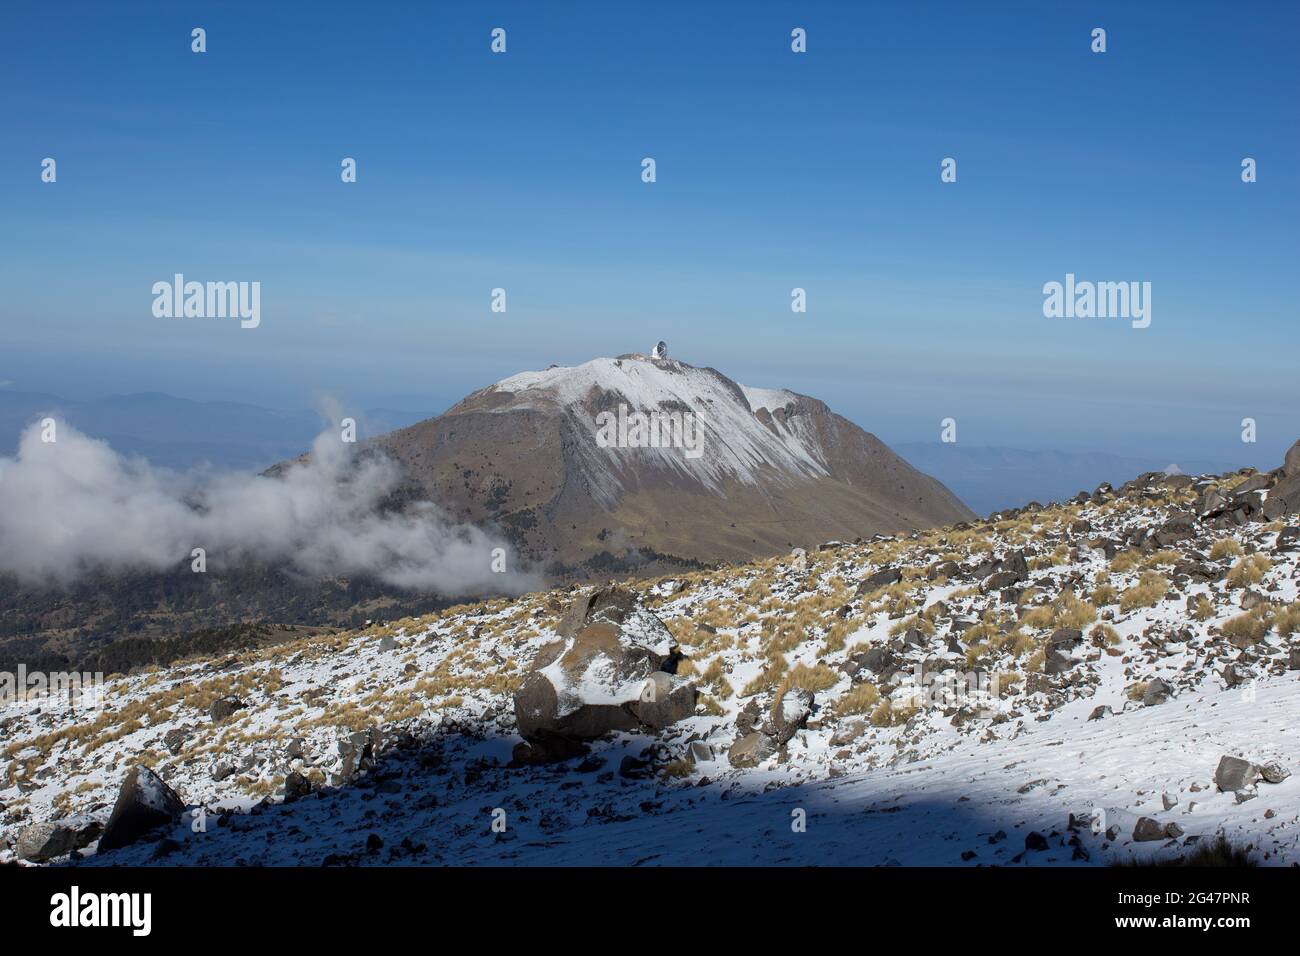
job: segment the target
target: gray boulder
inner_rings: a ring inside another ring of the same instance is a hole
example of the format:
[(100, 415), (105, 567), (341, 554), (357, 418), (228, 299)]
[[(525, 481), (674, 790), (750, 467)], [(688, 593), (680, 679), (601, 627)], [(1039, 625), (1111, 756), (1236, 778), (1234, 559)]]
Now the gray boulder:
[(581, 595), (563, 616), (557, 630), (561, 638), (540, 650), (533, 663), (533, 669), (513, 697), (518, 732), (538, 752), (551, 752), (557, 760), (574, 754), (574, 745), (618, 731), (659, 730), (694, 713), (696, 693), (694, 682), (672, 673), (680, 656), (672, 635), (654, 614), (639, 605), (634, 595), (622, 588), (599, 588)]
[(169, 753), (174, 756), (178, 755), (190, 733), (188, 728), (180, 727), (168, 731), (163, 738), (163, 742)]
[(778, 748), (774, 740), (765, 734), (756, 732), (739, 737), (732, 745), (728, 752), (728, 760), (731, 765), (740, 768), (754, 767), (774, 754)]
[(313, 789), (311, 782), (301, 772), (293, 771), (286, 776), (284, 783), (284, 802), (288, 804), (311, 794)]
[(1244, 790), (1253, 785), (1260, 778), (1259, 768), (1249, 761), (1236, 757), (1223, 755), (1215, 772), (1215, 783), (1220, 791), (1229, 792)]
[(1280, 469), (1281, 473), (1287, 478), (1300, 476), (1300, 440), (1297, 440), (1285, 454), (1283, 464)]
[(716, 759), (712, 748), (707, 742), (700, 740), (690, 741), (687, 752), (692, 763), (709, 762)]
[(1000, 561), (1000, 571), (1011, 573), (1015, 575), (1015, 581), (1026, 581), (1029, 576), (1029, 568), (1023, 550), (1017, 550), (1011, 552)]
[(1269, 762), (1258, 768), (1261, 776), (1267, 783), (1274, 784), (1280, 784), (1290, 776), (1290, 771), (1277, 762)]
[(1135, 826), (1132, 837), (1135, 842), (1149, 842), (1166, 838), (1166, 827), (1151, 817), (1140, 817)]
[(691, 680), (662, 671), (658, 671), (649, 675), (639, 698), (628, 707), (640, 723), (653, 730), (660, 730), (680, 720), (688, 718), (694, 714), (696, 705), (696, 687)]
[(132, 844), (157, 829), (174, 825), (184, 812), (185, 807), (179, 795), (148, 767), (138, 765), (129, 771), (121, 786), (118, 796), (99, 843), (99, 850), (104, 851)]
[(1163, 680), (1156, 678), (1148, 682), (1143, 692), (1142, 699), (1144, 705), (1151, 706), (1162, 704), (1168, 700), (1173, 695), (1172, 688)]
[(100, 836), (104, 826), (97, 821), (86, 820), (78, 823), (64, 822), (51, 822), (32, 824), (20, 831), (14, 849), (18, 858), (32, 862), (45, 862), (74, 852), (87, 846)]
[(346, 729), (335, 742), (334, 755), (337, 761), (337, 768), (331, 775), (330, 782), (336, 786), (346, 784), (359, 774), (372, 769), (383, 739), (382, 731), (377, 727), (372, 727), (366, 730), (353, 732)]
[(790, 688), (774, 703), (764, 730), (779, 745), (788, 742), (798, 730), (805, 726), (812, 709), (813, 695), (809, 692), (795, 688)]
[(210, 716), (213, 722), (219, 723), (226, 720), (239, 710), (244, 709), (246, 705), (242, 699), (234, 696), (225, 696), (213, 702), (210, 708)]
[(887, 568), (872, 574), (861, 582), (856, 590), (858, 596), (864, 595), (897, 582), (901, 580), (901, 570), (896, 568)]

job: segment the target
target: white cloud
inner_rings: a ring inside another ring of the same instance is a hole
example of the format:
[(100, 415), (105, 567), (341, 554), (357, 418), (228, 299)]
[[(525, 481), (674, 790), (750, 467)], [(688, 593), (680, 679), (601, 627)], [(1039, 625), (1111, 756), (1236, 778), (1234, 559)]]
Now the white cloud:
[(307, 575), (369, 575), (397, 587), (456, 596), (480, 592), (520, 592), (541, 583), (525, 573), (492, 573), (492, 548), (509, 546), (482, 528), (452, 522), (432, 502), (409, 507), (401, 513), (381, 510), (381, 502), (400, 482), (397, 464), (380, 455), (358, 455), (331, 430), (316, 438), (309, 460), (287, 466), (277, 477), (236, 473), (209, 477), (178, 474), (123, 455), (59, 421), (56, 442), (44, 443), (37, 423), (23, 432), (15, 458), (0, 457), (0, 572), (12, 572), (28, 583), (67, 583), (88, 572), (173, 569), (187, 574), (192, 548), (205, 548), (209, 574), (243, 561), (282, 564)]

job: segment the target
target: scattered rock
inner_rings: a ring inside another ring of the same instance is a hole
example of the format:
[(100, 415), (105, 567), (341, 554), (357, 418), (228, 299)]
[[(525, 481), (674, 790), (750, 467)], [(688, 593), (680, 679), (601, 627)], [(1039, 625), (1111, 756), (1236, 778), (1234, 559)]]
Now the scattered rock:
[(1142, 701), (1145, 706), (1152, 706), (1165, 703), (1173, 694), (1172, 688), (1164, 681), (1159, 678), (1155, 678), (1148, 682), (1143, 692)]
[(180, 727), (168, 731), (163, 738), (163, 744), (171, 755), (175, 756), (179, 754), (185, 741), (189, 738), (190, 732), (188, 728)]
[(764, 729), (769, 736), (773, 737), (778, 746), (787, 743), (798, 730), (805, 725), (812, 709), (813, 695), (809, 692), (795, 688), (791, 688), (785, 692), (775, 704)]
[(216, 723), (223, 722), (238, 711), (246, 707), (245, 701), (235, 696), (224, 696), (213, 702), (210, 708), (210, 716), (212, 721)]
[(859, 597), (902, 580), (901, 570), (896, 568), (889, 568), (877, 572), (864, 579), (859, 585), (856, 592)]
[(1277, 762), (1269, 762), (1258, 768), (1261, 776), (1267, 783), (1274, 784), (1278, 784), (1282, 782), (1290, 776), (1290, 771)]
[(311, 794), (313, 789), (310, 780), (298, 771), (292, 771), (286, 777), (284, 783), (284, 803), (291, 803)]
[(715, 759), (712, 747), (704, 741), (697, 740), (691, 742), (688, 746), (688, 754), (691, 761), (695, 763), (706, 762), (710, 762)]
[(353, 732), (345, 730), (335, 743), (335, 754), (337, 761), (337, 770), (332, 774), (331, 781), (336, 786), (348, 783), (361, 773), (373, 768), (378, 751), (382, 744), (382, 732), (377, 726), (364, 731)]
[(1139, 818), (1136, 824), (1131, 838), (1137, 842), (1147, 842), (1165, 839), (1166, 835), (1165, 826), (1155, 819), (1143, 816)]

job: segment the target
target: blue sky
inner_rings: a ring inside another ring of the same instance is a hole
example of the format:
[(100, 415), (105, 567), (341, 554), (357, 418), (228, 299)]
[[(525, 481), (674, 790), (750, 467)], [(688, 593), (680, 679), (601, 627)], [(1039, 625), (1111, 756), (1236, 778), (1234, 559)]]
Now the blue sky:
[[(77, 398), (144, 390), (296, 408), (325, 391), (357, 404), (439, 412), (471, 390), (519, 370), (648, 348), (663, 337), (676, 356), (753, 385), (789, 387), (815, 396), (888, 441), (938, 440), (940, 418), (956, 417), (960, 442), (1273, 463), (1300, 433), (1297, 310), (1300, 5), (1289, 3), (525, 3), (291, 4), (161, 3), (6, 5), (0, 23), (0, 381)], [(179, 272), (192, 279), (261, 281), (263, 324), (154, 318), (150, 286)], [(1136, 331), (1123, 320), (1044, 318), (1042, 286), (1070, 272), (1086, 280), (1152, 282), (1152, 326)], [(1240, 420), (1258, 419), (1258, 446), (1240, 445)], [(809, 312), (790, 312), (791, 287), (807, 288)], [(340, 183), (339, 161), (356, 157), (359, 182)], [(490, 29), (507, 29), (508, 53), (489, 52)], [(490, 289), (507, 289), (508, 313), (489, 312)], [(58, 159), (58, 183), (39, 182), (43, 157)], [(208, 53), (190, 52), (192, 27), (208, 30)], [(808, 30), (808, 53), (790, 52), (792, 27)], [(1091, 54), (1089, 32), (1105, 27), (1109, 51)], [(939, 162), (957, 159), (958, 182), (940, 183)], [(1241, 183), (1240, 161), (1257, 159), (1259, 182)], [(642, 157), (656, 158), (658, 182), (640, 182)]]

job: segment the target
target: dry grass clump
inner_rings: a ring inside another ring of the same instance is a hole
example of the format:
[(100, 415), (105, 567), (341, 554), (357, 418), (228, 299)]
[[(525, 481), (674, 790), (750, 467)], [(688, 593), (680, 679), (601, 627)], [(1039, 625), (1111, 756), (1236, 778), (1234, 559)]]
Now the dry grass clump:
[(1180, 552), (1169, 549), (1162, 549), (1147, 556), (1143, 562), (1143, 567), (1148, 568), (1154, 568), (1163, 565), (1175, 565), (1181, 558)]
[(1295, 602), (1284, 606), (1276, 610), (1273, 617), (1272, 625), (1276, 633), (1284, 637), (1288, 637), (1300, 631), (1300, 602)]
[(1259, 582), (1266, 571), (1270, 570), (1271, 562), (1267, 556), (1260, 554), (1256, 554), (1240, 558), (1234, 563), (1227, 576), (1227, 582), (1230, 587), (1245, 587)]
[(1214, 604), (1207, 596), (1202, 594), (1193, 598), (1188, 607), (1188, 612), (1191, 617), (1198, 622), (1204, 622), (1215, 616), (1215, 608)]
[(814, 693), (826, 690), (838, 683), (841, 676), (837, 671), (821, 663), (810, 666), (801, 663), (795, 665), (785, 676), (777, 692), (778, 701), (790, 687)]
[[(989, 635), (988, 639), (969, 645), (966, 652), (967, 665), (972, 667), (990, 651), (1003, 651), (1017, 658), (1022, 657), (1036, 646), (1035, 638), (1013, 626), (1009, 630), (998, 631)], [(978, 628), (971, 628), (965, 633), (969, 634)]]
[(1221, 629), (1223, 634), (1236, 645), (1241, 646), (1257, 643), (1262, 640), (1269, 627), (1269, 623), (1265, 616), (1252, 611), (1232, 618), (1225, 622)]
[(863, 626), (862, 622), (845, 620), (836, 620), (829, 629), (823, 639), (822, 655), (828, 655), (836, 653), (844, 649), (847, 642), (847, 637)]
[(763, 640), (762, 649), (765, 656), (787, 653), (795, 648), (808, 637), (807, 629), (794, 619), (784, 619), (777, 624), (774, 632)]
[(1033, 637), (1017, 629), (1013, 629), (992, 640), (993, 645), (1000, 650), (1004, 650), (1016, 658), (1021, 658), (1035, 648), (1036, 642)]
[(725, 666), (722, 657), (718, 656), (711, 659), (701, 672), (697, 669), (699, 676), (696, 684), (713, 689), (721, 699), (727, 699), (734, 692), (726, 678)]
[(1061, 543), (1049, 554), (1042, 555), (1029, 560), (1028, 565), (1031, 570), (1041, 570), (1066, 563), (1069, 559), (1069, 547)]
[(1164, 576), (1157, 572), (1151, 571), (1144, 571), (1136, 584), (1123, 592), (1120, 599), (1120, 607), (1122, 611), (1127, 612), (1138, 608), (1154, 606), (1163, 598), (1169, 587), (1169, 582)]
[(1141, 551), (1127, 550), (1118, 553), (1112, 558), (1109, 564), (1110, 571), (1116, 573), (1124, 573), (1133, 570), (1141, 564), (1143, 557)]
[(1243, 551), (1241, 544), (1235, 539), (1231, 538), (1224, 538), (1216, 541), (1212, 546), (1209, 553), (1210, 560), (1220, 560), (1229, 557), (1236, 557), (1242, 555)]
[(700, 694), (697, 698), (697, 712), (707, 716), (721, 717), (726, 715), (727, 711), (714, 697), (706, 694)]
[(1060, 628), (1075, 628), (1082, 629), (1095, 620), (1097, 616), (1096, 608), (1089, 602), (1070, 593), (1066, 593), (1061, 596), (1056, 603), (1056, 609), (1053, 621), (1054, 626)]
[(837, 713), (844, 715), (868, 713), (876, 707), (880, 700), (880, 693), (877, 687), (870, 683), (865, 682), (853, 686), (850, 690), (841, 696), (835, 707)]
[(995, 690), (998, 698), (1005, 698), (1018, 692), (1023, 681), (1023, 677), (1019, 673), (1008, 671), (999, 671), (990, 674), (990, 687)]
[(1055, 610), (1049, 605), (1042, 605), (1029, 608), (1020, 618), (1020, 625), (1030, 629), (1045, 629), (1052, 626), (1055, 616)]
[(889, 636), (894, 637), (899, 635), (911, 628), (915, 628), (926, 636), (932, 636), (936, 629), (933, 621), (923, 615), (916, 615), (896, 621), (889, 627)]
[(903, 725), (918, 711), (915, 706), (894, 705), (889, 698), (884, 698), (873, 710), (869, 719), (872, 725), (878, 727), (889, 727)]
[(1116, 629), (1107, 624), (1099, 623), (1090, 630), (1089, 635), (1092, 645), (1100, 647), (1116, 646), (1123, 642)]
[(769, 659), (767, 663), (758, 674), (743, 687), (738, 696), (743, 699), (776, 688), (783, 679), (788, 669), (788, 663), (781, 654)]
[(1217, 867), (1253, 867), (1259, 865), (1250, 856), (1247, 848), (1232, 845), (1221, 832), (1213, 842), (1207, 841), (1198, 843), (1196, 849), (1188, 855), (1155, 860), (1150, 862), (1140, 861), (1133, 856), (1126, 860), (1117, 860), (1111, 863), (1111, 867)]
[(677, 779), (688, 777), (694, 773), (694, 765), (691, 761), (684, 758), (678, 758), (663, 765), (659, 772), (660, 778)]
[(1118, 592), (1114, 586), (1107, 582), (1102, 581), (1096, 584), (1089, 597), (1091, 603), (1095, 606), (1105, 606), (1116, 602), (1118, 598)]

